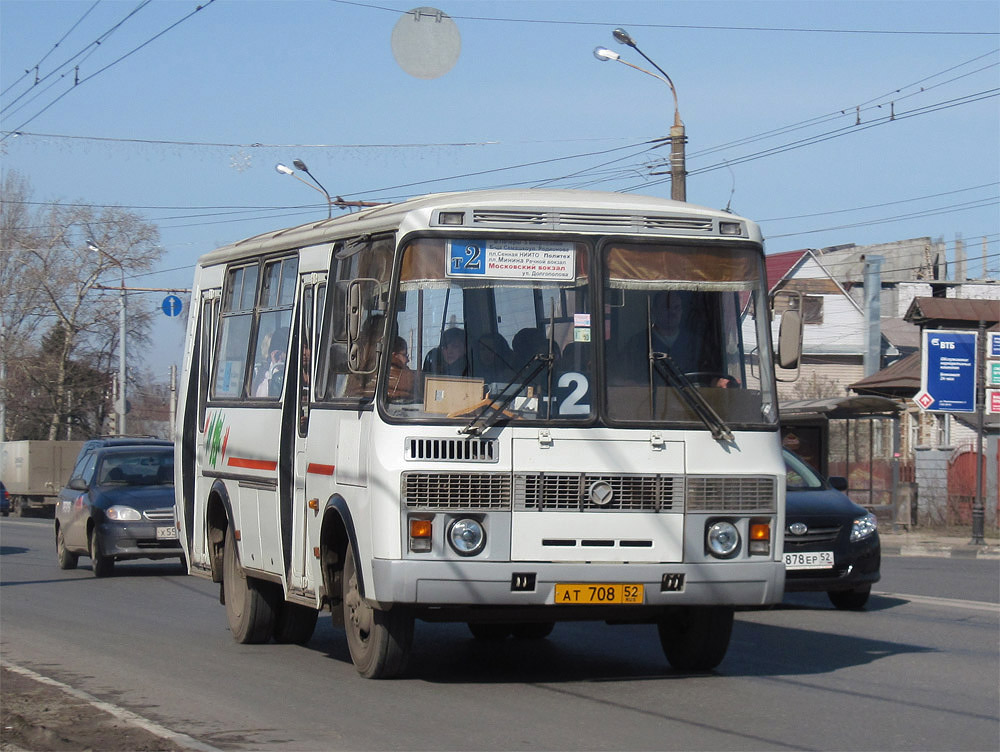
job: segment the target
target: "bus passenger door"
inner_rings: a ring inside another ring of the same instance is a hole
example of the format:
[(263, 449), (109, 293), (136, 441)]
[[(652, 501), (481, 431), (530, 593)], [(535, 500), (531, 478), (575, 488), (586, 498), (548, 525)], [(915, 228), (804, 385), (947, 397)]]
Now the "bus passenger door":
[(197, 351), (191, 354), (190, 367), (181, 420), (183, 435), (183, 455), (175, 460), (182, 466), (182, 490), (178, 497), (182, 503), (181, 515), (183, 519), (178, 519), (179, 534), (187, 537), (192, 566), (199, 569), (210, 568), (208, 544), (205, 534), (206, 526), (197, 522), (205, 519), (207, 501), (213, 480), (197, 470), (208, 465), (209, 444), (210, 439), (208, 402), (209, 388), (215, 354), (215, 336), (222, 290), (218, 288), (202, 290), (197, 333)]
[[(291, 515), (291, 553), (288, 577), (290, 590), (314, 595), (317, 583), (311, 582), (309, 562), (313, 549), (312, 540), (318, 541), (319, 525), (319, 502), (328, 496), (334, 468), (332, 460), (321, 456), (310, 457), (308, 446), (315, 366), (315, 348), (325, 292), (326, 275), (313, 273), (300, 277), (299, 329), (297, 362), (297, 376), (293, 381), (296, 391), (294, 399), (295, 405), (294, 473)], [(314, 500), (315, 509), (310, 508), (310, 500)], [(322, 441), (314, 441), (318, 447), (322, 447)], [(292, 395), (288, 394), (287, 400), (292, 402)], [(310, 533), (315, 526), (315, 535)]]

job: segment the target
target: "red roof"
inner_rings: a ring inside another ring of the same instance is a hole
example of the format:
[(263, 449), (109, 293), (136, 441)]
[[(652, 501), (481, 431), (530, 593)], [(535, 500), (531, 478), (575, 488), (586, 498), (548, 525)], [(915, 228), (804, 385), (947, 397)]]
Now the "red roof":
[(769, 290), (774, 288), (799, 261), (807, 252), (806, 250), (797, 250), (782, 253), (766, 255), (765, 257), (767, 284)]

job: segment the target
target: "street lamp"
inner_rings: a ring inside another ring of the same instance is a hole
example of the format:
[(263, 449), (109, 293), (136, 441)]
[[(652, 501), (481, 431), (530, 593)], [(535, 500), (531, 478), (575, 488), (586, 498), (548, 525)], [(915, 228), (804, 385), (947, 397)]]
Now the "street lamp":
[(638, 48), (631, 36), (624, 29), (618, 28), (613, 31), (613, 36), (617, 41), (634, 49), (650, 64), (658, 71), (660, 75), (621, 59), (620, 55), (606, 48), (598, 47), (594, 50), (594, 55), (600, 62), (611, 60), (621, 63), (667, 83), (673, 96), (674, 104), (674, 122), (670, 130), (671, 152), (671, 198), (680, 201), (686, 201), (685, 128), (680, 116), (676, 89), (668, 74)]
[(126, 435), (126, 399), (127, 391), (126, 368), (126, 325), (127, 317), (126, 294), (124, 271), (122, 264), (92, 240), (87, 240), (86, 244), (89, 250), (103, 255), (119, 267), (121, 278), (119, 324), (120, 329), (119, 336), (120, 340), (119, 347), (119, 399), (116, 403), (117, 425), (119, 435)]
[(293, 164), (296, 169), (305, 173), (317, 184), (315, 186), (297, 176), (294, 170), (279, 162), (274, 169), (281, 174), (291, 175), (304, 184), (322, 193), (326, 198), (328, 205), (328, 218), (332, 218), (332, 207), (334, 202), (330, 195), (322, 185), (308, 169), (304, 162), (299, 159), (294, 159)]

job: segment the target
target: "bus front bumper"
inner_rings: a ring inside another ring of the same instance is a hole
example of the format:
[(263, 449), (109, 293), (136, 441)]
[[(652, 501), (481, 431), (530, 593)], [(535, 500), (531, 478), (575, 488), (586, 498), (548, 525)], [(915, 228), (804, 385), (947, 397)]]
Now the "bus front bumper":
[[(365, 587), (366, 597), (383, 607), (399, 604), (419, 606), (532, 607), (553, 607), (553, 617), (570, 604), (556, 603), (556, 584), (604, 585), (613, 584), (642, 585), (642, 606), (665, 607), (685, 605), (764, 606), (780, 602), (783, 595), (785, 569), (781, 561), (637, 564), (505, 562), (427, 561), (375, 559), (373, 563), (374, 582)], [(624, 605), (620, 611), (636, 607)]]

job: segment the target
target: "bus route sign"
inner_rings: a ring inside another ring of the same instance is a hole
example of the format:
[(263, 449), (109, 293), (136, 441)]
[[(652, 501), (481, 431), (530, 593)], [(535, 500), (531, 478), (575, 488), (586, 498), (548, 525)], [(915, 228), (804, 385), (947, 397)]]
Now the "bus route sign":
[(925, 330), (922, 334), (922, 387), (915, 400), (922, 409), (932, 412), (975, 412), (977, 358), (977, 333), (973, 331)]

